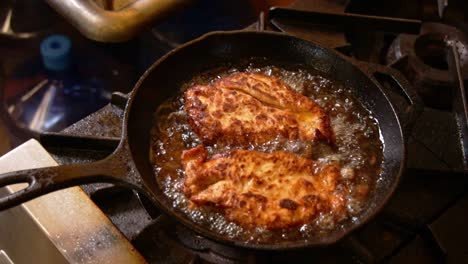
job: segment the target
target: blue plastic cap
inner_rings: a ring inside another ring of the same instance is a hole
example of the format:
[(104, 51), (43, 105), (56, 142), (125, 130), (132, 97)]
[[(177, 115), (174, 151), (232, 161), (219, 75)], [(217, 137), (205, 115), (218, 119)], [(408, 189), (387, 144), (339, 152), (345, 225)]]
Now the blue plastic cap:
[(54, 71), (59, 71), (64, 70), (68, 68), (70, 64), (71, 42), (69, 38), (63, 35), (51, 35), (43, 40), (40, 46), (40, 50), (42, 57), (43, 62), (46, 69)]

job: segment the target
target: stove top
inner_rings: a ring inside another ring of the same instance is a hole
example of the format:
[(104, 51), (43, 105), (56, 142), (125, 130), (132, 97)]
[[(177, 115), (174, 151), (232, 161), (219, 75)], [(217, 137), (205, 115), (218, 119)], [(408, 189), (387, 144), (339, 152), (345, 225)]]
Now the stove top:
[[(468, 229), (465, 224), (468, 220), (467, 166), (468, 136), (465, 80), (467, 76), (467, 43), (468, 26), (459, 12), (468, 8), (462, 1), (423, 3), (419, 1), (406, 5), (396, 1), (371, 1), (316, 0), (296, 2), (288, 8), (277, 8), (266, 14), (260, 14), (259, 22), (248, 29), (282, 31), (327, 46), (358, 60), (387, 65), (401, 71), (410, 81), (423, 100), (424, 108), (413, 121), (407, 144), (407, 168), (396, 193), (383, 211), (372, 221), (335, 245), (325, 248), (316, 248), (275, 253), (243, 250), (222, 245), (198, 236), (161, 213), (133, 191), (109, 184), (97, 184), (82, 186), (85, 191), (149, 263), (309, 263), (313, 261), (340, 263), (438, 263), (442, 261), (468, 263)], [(101, 159), (112, 152), (119, 140), (125, 98), (123, 94), (115, 93), (109, 105), (59, 133), (40, 135), (41, 143), (60, 164), (85, 162)], [(383, 76), (378, 80), (388, 89), (396, 107), (400, 107), (398, 101), (405, 99), (393, 88), (393, 80)], [(454, 49), (447, 49), (447, 44), (453, 45)]]

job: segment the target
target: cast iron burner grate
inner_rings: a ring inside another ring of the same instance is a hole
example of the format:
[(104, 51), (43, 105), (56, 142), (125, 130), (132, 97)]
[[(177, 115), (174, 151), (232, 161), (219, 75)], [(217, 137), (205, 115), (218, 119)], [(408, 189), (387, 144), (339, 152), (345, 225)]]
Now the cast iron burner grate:
[[(326, 248), (315, 248), (296, 251), (276, 252), (252, 251), (220, 245), (191, 232), (141, 201), (133, 191), (109, 184), (96, 184), (82, 186), (95, 202), (150, 263), (309, 263), (316, 260), (322, 263), (413, 263), (468, 262), (468, 227), (467, 161), (468, 143), (466, 101), (464, 83), (464, 67), (465, 55), (445, 44), (441, 51), (443, 61), (439, 68), (446, 73), (445, 86), (450, 88), (449, 107), (430, 108), (426, 106), (414, 120), (408, 141), (408, 160), (407, 169), (398, 189), (386, 208), (372, 221), (337, 244)], [(301, 9), (275, 8), (267, 15), (261, 15), (256, 29), (282, 31), (325, 45), (356, 59), (384, 63), (389, 46), (390, 65), (409, 75), (401, 66), (409, 62), (409, 55), (396, 56), (392, 55), (403, 35), (417, 39), (420, 32), (423, 40), (428, 24), (424, 24), (421, 32), (421, 20), (382, 17), (377, 8), (359, 13), (359, 6), (352, 2), (347, 6), (341, 1), (314, 0), (310, 1), (297, 1), (292, 7)], [(121, 94), (114, 94), (111, 104), (59, 133), (40, 135), (41, 142), (60, 163), (73, 163), (91, 161), (105, 157), (116, 147), (121, 131), (121, 122), (126, 96)], [(389, 76), (374, 76), (387, 90), (393, 101), (404, 100)], [(438, 18), (438, 10), (451, 9), (443, 3), (438, 5), (434, 0), (433, 6), (421, 8), (434, 15), (426, 15), (421, 18)], [(456, 31), (456, 39), (465, 47), (466, 32), (453, 28), (436, 33), (450, 35)], [(432, 24), (430, 32), (446, 27), (440, 24)], [(374, 1), (373, 7), (378, 6)]]
[(447, 57), (447, 47), (454, 46), (460, 58), (460, 66), (463, 79), (468, 78), (468, 37), (466, 34), (452, 26), (434, 22), (430, 23), (423, 23), (420, 35), (401, 34), (395, 39), (390, 48), (387, 55), (387, 63), (392, 64), (410, 78), (414, 86), (425, 102), (427, 106), (444, 110), (450, 110), (453, 102), (453, 77), (450, 73)]

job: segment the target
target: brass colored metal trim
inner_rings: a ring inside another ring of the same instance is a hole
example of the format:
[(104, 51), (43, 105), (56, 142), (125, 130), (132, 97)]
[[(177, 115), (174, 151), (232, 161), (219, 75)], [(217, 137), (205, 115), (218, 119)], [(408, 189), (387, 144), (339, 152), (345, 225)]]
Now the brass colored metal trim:
[(186, 4), (189, 0), (138, 0), (125, 6), (118, 10), (105, 10), (92, 0), (47, 0), (50, 6), (64, 17), (84, 35), (89, 38), (97, 41), (106, 42), (122, 42), (130, 39), (143, 28), (149, 24), (165, 17), (172, 11)]

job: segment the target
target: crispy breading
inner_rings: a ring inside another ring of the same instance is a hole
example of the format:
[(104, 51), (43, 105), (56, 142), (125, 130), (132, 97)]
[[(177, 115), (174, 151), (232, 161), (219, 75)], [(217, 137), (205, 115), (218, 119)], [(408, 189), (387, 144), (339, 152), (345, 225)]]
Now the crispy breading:
[(185, 109), (188, 114), (188, 121), (192, 128), (205, 144), (230, 144), (242, 146), (265, 143), (280, 136), (289, 140), (296, 140), (313, 141), (319, 139), (323, 139), (329, 142), (334, 142), (334, 136), (330, 127), (330, 121), (326, 112), (314, 101), (294, 91), (278, 78), (255, 73), (236, 73), (222, 78), (211, 85), (199, 85), (189, 88), (185, 93)]
[(345, 188), (337, 188), (340, 175), (340, 168), (337, 164), (327, 165), (318, 164), (313, 161), (285, 151), (277, 151), (270, 153), (245, 150), (233, 150), (223, 156), (219, 155), (207, 160), (207, 151), (204, 146), (199, 146), (193, 149), (187, 150), (182, 154), (182, 160), (186, 175), (184, 182), (184, 193), (195, 206), (208, 205), (218, 209), (225, 215), (227, 219), (248, 228), (259, 227), (270, 229), (278, 229), (292, 227), (307, 223), (314, 219), (321, 212), (328, 212), (333, 211), (334, 216), (341, 219), (346, 214), (344, 194), (345, 196)]

